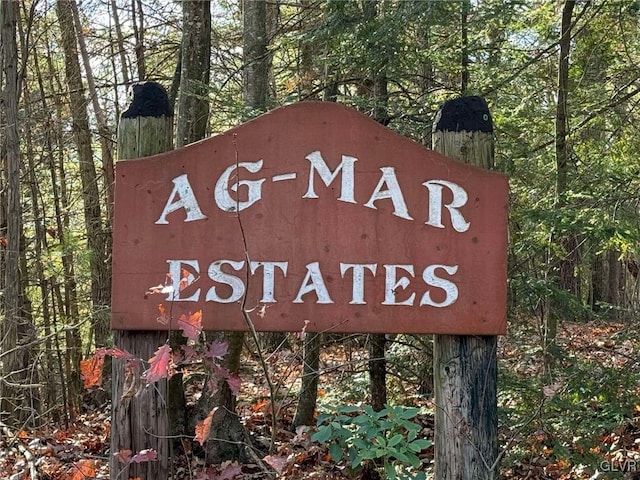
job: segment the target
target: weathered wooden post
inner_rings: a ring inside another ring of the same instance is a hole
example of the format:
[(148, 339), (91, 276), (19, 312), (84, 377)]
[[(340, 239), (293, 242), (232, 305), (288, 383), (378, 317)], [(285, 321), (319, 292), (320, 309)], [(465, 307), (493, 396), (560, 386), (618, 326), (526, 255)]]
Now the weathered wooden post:
[[(440, 480), (488, 480), (497, 478), (497, 336), (486, 336), (435, 335), (434, 340), (434, 373), (436, 409), (435, 418), (435, 479)], [(492, 168), (494, 150), (492, 121), (486, 101), (479, 97), (463, 97), (446, 102), (438, 113), (434, 122), (433, 149), (443, 154), (486, 169)]]
[[(167, 382), (163, 380), (149, 386), (140, 378), (141, 366), (135, 366), (138, 371), (132, 372), (126, 368), (126, 360), (114, 358), (113, 365), (110, 478), (114, 480), (138, 477), (144, 480), (162, 480), (168, 478), (169, 451), (167, 401)], [(129, 109), (122, 114), (118, 129), (118, 160), (122, 161), (161, 153), (173, 149), (173, 114), (166, 91), (162, 86), (154, 82), (144, 82), (133, 86), (133, 98)], [(167, 339), (167, 331), (114, 330), (114, 344), (138, 358), (148, 360)], [(130, 450), (135, 454), (146, 449), (157, 450), (157, 461), (124, 465), (113, 455), (122, 450)]]

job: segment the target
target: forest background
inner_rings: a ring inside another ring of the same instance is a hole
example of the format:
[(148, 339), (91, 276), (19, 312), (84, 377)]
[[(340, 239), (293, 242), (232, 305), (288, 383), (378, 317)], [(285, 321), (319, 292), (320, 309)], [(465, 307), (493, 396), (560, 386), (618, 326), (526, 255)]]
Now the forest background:
[[(543, 475), (588, 478), (605, 462), (640, 459), (640, 359), (637, 318), (640, 302), (638, 254), (640, 245), (639, 198), (640, 2), (620, 0), (581, 1), (489, 0), (218, 1), (74, 0), (3, 1), (2, 6), (0, 136), (0, 291), (2, 295), (0, 350), (0, 426), (13, 433), (70, 425), (81, 411), (106, 399), (86, 398), (79, 363), (114, 341), (109, 329), (111, 225), (117, 123), (129, 101), (128, 91), (135, 81), (155, 80), (166, 87), (175, 113), (175, 146), (181, 146), (228, 129), (277, 106), (305, 100), (337, 101), (355, 108), (401, 134), (430, 147), (433, 119), (444, 100), (463, 95), (480, 95), (488, 101), (495, 127), (495, 169), (509, 175), (511, 192), (509, 262), (509, 334), (500, 340), (500, 419), (504, 477)], [(376, 404), (375, 369), (383, 366), (383, 403), (411, 403), (429, 412), (431, 340), (422, 336), (324, 338), (320, 379), (333, 385), (325, 404), (349, 403), (367, 397)], [(299, 360), (307, 343), (294, 336), (264, 337), (258, 342), (239, 339), (248, 363), (259, 352), (286, 349)], [(294, 398), (300, 380), (289, 380)]]

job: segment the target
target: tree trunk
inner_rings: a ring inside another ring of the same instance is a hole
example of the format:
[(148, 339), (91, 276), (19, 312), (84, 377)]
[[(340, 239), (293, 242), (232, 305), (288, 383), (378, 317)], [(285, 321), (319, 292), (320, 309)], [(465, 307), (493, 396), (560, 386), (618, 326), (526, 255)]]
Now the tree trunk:
[(24, 282), (21, 265), (22, 239), (21, 169), (22, 163), (18, 130), (19, 121), (18, 108), (19, 88), (18, 71), (18, 57), (16, 37), (17, 27), (17, 4), (11, 0), (5, 0), (0, 3), (0, 43), (3, 47), (1, 61), (5, 86), (3, 102), (4, 112), (4, 135), (6, 143), (6, 205), (5, 210), (6, 230), (1, 234), (6, 242), (4, 253), (4, 267), (2, 312), (4, 317), (0, 328), (1, 338), (0, 362), (3, 380), (0, 384), (0, 412), (11, 412), (11, 419), (2, 417), (0, 420), (14, 424), (20, 428), (25, 424), (33, 425), (37, 412), (34, 408), (39, 397), (37, 390), (37, 379), (29, 376), (32, 360), (32, 350), (29, 346), (35, 337), (35, 331), (24, 310)]
[(470, 75), (469, 74), (469, 51), (468, 28), (468, 18), (471, 8), (471, 4), (470, 0), (461, 0), (461, 39), (460, 62), (460, 95), (467, 95)]
[(266, 0), (243, 0), (243, 34), (244, 56), (243, 81), (244, 89), (244, 102), (246, 110), (245, 119), (253, 118), (266, 110), (268, 100), (269, 68), (268, 43), (266, 21)]
[[(210, 71), (211, 37), (211, 6), (209, 0), (182, 1), (183, 15), (183, 34), (180, 52), (180, 75), (176, 145), (181, 147), (205, 138), (209, 117), (209, 99), (208, 94)], [(169, 398), (168, 396), (170, 431), (172, 436), (177, 437), (184, 434), (187, 427), (186, 412), (186, 403), (182, 373), (176, 373), (169, 381)], [(185, 339), (181, 332), (172, 332), (170, 341), (173, 349), (184, 343)], [(168, 98), (171, 105), (172, 99)]]
[(180, 96), (179, 94), (176, 146), (180, 147), (204, 138), (207, 130), (209, 113), (209, 100), (208, 96), (209, 88), (211, 43), (211, 6), (209, 0), (182, 1), (183, 11), (183, 33), (181, 51)]
[[(113, 215), (114, 185), (114, 169), (112, 149), (112, 133), (107, 122), (105, 113), (99, 101), (97, 89), (83, 32), (77, 5), (76, 0), (68, 0), (70, 6), (73, 14), (73, 19), (88, 86), (92, 105), (98, 129), (98, 134), (102, 157), (101, 158), (103, 168), (105, 189), (107, 194), (105, 207), (107, 212), (108, 228), (111, 231)], [(111, 238), (108, 234), (107, 237), (107, 252), (111, 252)], [(108, 275), (110, 278), (110, 271)]]
[[(568, 129), (568, 100), (569, 60), (571, 36), (572, 15), (576, 0), (567, 0), (564, 5), (562, 11), (560, 46), (558, 69), (557, 100), (555, 124), (556, 180), (556, 192), (555, 209), (560, 210), (566, 206), (566, 193), (568, 184), (569, 168), (569, 148), (567, 143)], [(576, 274), (577, 267), (578, 243), (574, 234), (554, 230), (551, 240), (552, 244), (558, 243), (562, 246), (563, 256), (556, 262), (551, 262), (558, 275), (558, 287), (576, 295), (578, 288), (578, 278)], [(553, 356), (556, 349), (557, 322), (558, 318), (549, 308), (544, 320), (544, 341), (545, 351)]]
[(133, 30), (135, 42), (135, 48), (136, 62), (138, 77), (138, 81), (141, 82), (146, 80), (146, 62), (144, 50), (145, 49), (144, 42), (144, 35), (145, 31), (144, 22), (144, 18), (142, 4), (141, 0), (131, 0), (131, 10)]
[[(79, 319), (77, 288), (74, 266), (75, 260), (73, 249), (64, 244), (71, 236), (69, 215), (70, 207), (64, 163), (64, 145), (62, 125), (52, 121), (53, 115), (48, 103), (46, 91), (37, 56), (37, 50), (34, 50), (34, 59), (43, 111), (47, 113), (50, 124), (57, 128), (47, 129), (45, 134), (48, 165), (52, 188), (56, 227), (54, 234), (60, 245), (63, 278), (52, 284), (52, 292), (61, 296), (56, 304), (61, 318), (70, 326), (75, 326)], [(65, 415), (79, 404), (82, 388), (79, 368), (81, 357), (81, 340), (79, 331), (76, 327), (65, 331), (66, 347), (64, 351), (64, 364), (66, 369), (61, 369), (61, 373), (65, 403)], [(50, 91), (63, 90), (53, 65), (52, 56), (49, 51), (47, 56), (48, 76), (51, 82), (48, 87)], [(56, 118), (61, 118), (64, 110), (60, 96), (54, 96)], [(57, 354), (61, 356), (58, 339), (56, 336)], [(64, 288), (64, 300), (61, 293), (61, 282)], [(67, 395), (64, 389), (69, 389)]]
[(322, 334), (313, 332), (307, 332), (304, 337), (302, 382), (299, 395), (299, 399), (293, 423), (295, 427), (304, 425), (311, 426), (315, 424), (314, 417), (317, 401), (317, 394), (319, 378), (319, 362), (320, 350), (322, 343)]
[(90, 259), (92, 312), (96, 347), (110, 345), (109, 311), (111, 288), (110, 270), (107, 258), (108, 241), (103, 227), (100, 203), (101, 201), (93, 156), (91, 135), (87, 111), (87, 104), (78, 56), (73, 11), (70, 3), (65, 0), (58, 0), (56, 9), (61, 30), (62, 42), (65, 60), (65, 69), (70, 101), (72, 119), (83, 191), (84, 217)]
[(125, 85), (130, 85), (130, 80), (128, 67), (125, 52), (124, 42), (124, 38), (122, 32), (121, 25), (119, 20), (118, 9), (116, 0), (110, 0), (112, 18), (113, 18), (116, 35), (117, 44), (118, 48), (118, 52), (121, 64), (121, 72), (123, 76), (123, 80)]
[[(168, 463), (170, 454), (167, 403), (167, 380), (162, 380), (146, 388), (140, 379), (140, 367), (132, 373), (123, 359), (113, 359), (113, 383), (112, 406), (110, 479), (117, 480), (122, 478), (139, 477), (145, 479), (164, 480), (168, 478)], [(173, 135), (173, 120), (166, 91), (156, 83), (149, 82), (133, 86), (133, 105), (142, 105), (142, 98), (152, 99), (132, 115), (127, 110), (123, 113), (118, 129), (118, 161), (161, 153), (172, 149)], [(116, 346), (143, 360), (151, 358), (157, 349), (167, 341), (167, 332), (121, 331), (117, 329), (114, 333), (114, 342)], [(122, 466), (113, 454), (123, 450), (130, 450), (136, 453), (151, 448), (158, 452), (158, 461)], [(162, 116), (150, 116), (158, 111), (162, 112)], [(152, 114), (145, 111), (144, 106), (153, 110)]]
[[(371, 405), (375, 410), (379, 411), (386, 407), (387, 399), (386, 376), (386, 361), (385, 354), (386, 338), (385, 334), (368, 334), (369, 353), (368, 370), (369, 368)], [(380, 52), (386, 57), (380, 68), (372, 68), (370, 74), (370, 80), (372, 84), (372, 89), (370, 93), (373, 103), (373, 118), (379, 123), (386, 126), (389, 122), (388, 109), (388, 82), (386, 74), (389, 59), (386, 52)], [(363, 5), (365, 22), (375, 22), (378, 15), (376, 0), (368, 0)]]
[[(439, 480), (475, 479), (493, 480), (497, 477), (497, 376), (497, 336), (467, 336), (435, 335), (434, 340), (434, 384), (436, 409), (435, 418), (435, 477)], [(436, 118), (434, 125), (433, 149), (441, 153), (487, 169), (493, 167), (493, 129), (490, 114), (485, 101), (479, 97), (463, 97), (445, 103)], [(452, 118), (464, 118), (452, 126)]]

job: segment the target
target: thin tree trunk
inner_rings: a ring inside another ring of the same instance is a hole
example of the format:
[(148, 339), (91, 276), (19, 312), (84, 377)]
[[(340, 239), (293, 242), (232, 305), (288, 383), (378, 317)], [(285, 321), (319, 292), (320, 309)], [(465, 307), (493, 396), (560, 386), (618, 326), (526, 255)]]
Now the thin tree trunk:
[(35, 332), (24, 311), (24, 284), (21, 267), (22, 235), (21, 170), (22, 162), (18, 129), (19, 120), (18, 109), (19, 88), (18, 73), (18, 58), (16, 37), (17, 27), (17, 3), (10, 0), (2, 0), (0, 4), (0, 44), (2, 44), (2, 60), (4, 85), (4, 135), (6, 143), (6, 229), (4, 236), (6, 243), (4, 254), (4, 295), (2, 305), (4, 317), (1, 326), (1, 337), (2, 347), (0, 356), (3, 380), (0, 384), (0, 412), (12, 412), (11, 419), (2, 419), (17, 424), (25, 422), (33, 426), (35, 418), (34, 402), (37, 397), (37, 379), (28, 377), (32, 360), (32, 351), (28, 346), (35, 337)]
[(119, 56), (121, 64), (121, 71), (125, 85), (129, 85), (131, 82), (130, 80), (128, 67), (125, 52), (124, 42), (124, 38), (122, 32), (121, 25), (119, 20), (118, 9), (116, 0), (110, 0), (112, 18), (113, 18), (116, 35)]
[[(35, 232), (33, 247), (35, 253), (34, 264), (40, 298), (42, 319), (45, 338), (45, 351), (42, 353), (48, 367), (54, 365), (53, 353), (51, 337), (51, 320), (49, 280), (45, 274), (45, 270), (43, 262), (43, 255), (47, 250), (47, 235), (44, 223), (45, 214), (40, 203), (40, 192), (36, 172), (36, 167), (34, 159), (36, 155), (30, 122), (25, 122), (25, 138), (28, 168), (28, 178), (30, 202)], [(58, 420), (58, 412), (56, 402), (56, 394), (57, 390), (54, 378), (48, 377), (44, 387), (44, 400), (47, 408), (51, 410), (54, 421)], [(31, 104), (27, 102), (24, 107), (26, 118), (32, 118)], [(23, 83), (24, 98), (29, 98), (28, 83)], [(27, 263), (25, 258), (22, 263)]]
[[(36, 52), (34, 52), (34, 60), (43, 112), (47, 112), (50, 125), (56, 125), (56, 128), (46, 129), (45, 138), (48, 164), (51, 181), (56, 225), (56, 229), (51, 234), (60, 242), (61, 250), (61, 259), (63, 270), (64, 299), (58, 302), (60, 317), (64, 319), (67, 325), (75, 325), (79, 319), (77, 284), (74, 271), (75, 259), (73, 250), (66, 245), (68, 238), (71, 234), (69, 214), (70, 202), (64, 165), (64, 145), (62, 125), (53, 121), (49, 106), (45, 87)], [(78, 406), (82, 390), (79, 368), (81, 357), (81, 340), (78, 328), (66, 330), (66, 347), (64, 351), (64, 356), (66, 369), (61, 371), (65, 407), (65, 412)], [(48, 73), (51, 83), (48, 91), (63, 90), (53, 65), (51, 52), (47, 56)], [(60, 96), (54, 96), (56, 116), (61, 119), (63, 109)], [(60, 292), (60, 282), (55, 282), (52, 286), (53, 292)], [(54, 89), (53, 83), (55, 79), (57, 82)], [(58, 346), (58, 337), (55, 342)], [(68, 389), (68, 396), (65, 390)]]
[[(106, 194), (106, 207), (109, 230), (111, 230), (113, 215), (114, 183), (114, 169), (112, 147), (112, 133), (107, 122), (105, 113), (99, 101), (97, 89), (81, 24), (76, 0), (68, 0), (71, 8), (79, 46), (92, 105), (98, 129), (98, 134), (102, 157), (101, 159), (104, 173), (104, 179)], [(111, 250), (110, 241), (111, 237), (107, 235), (107, 256)]]
[(460, 92), (463, 96), (467, 94), (469, 81), (469, 51), (468, 28), (468, 17), (470, 12), (471, 6), (470, 0), (462, 0), (461, 5), (461, 40), (460, 63)]
[[(387, 399), (386, 376), (386, 359), (385, 354), (386, 338), (385, 334), (368, 334), (369, 356), (368, 366), (370, 379), (370, 389), (371, 405), (375, 410), (379, 411), (386, 407)], [(373, 119), (385, 126), (389, 123), (388, 108), (388, 81), (386, 75), (388, 61), (387, 52), (381, 52), (385, 57), (382, 68), (373, 70), (370, 78), (372, 85), (371, 95), (373, 102)], [(367, 0), (364, 5), (364, 22), (373, 22), (380, 14), (377, 10), (377, 0)]]
[[(131, 9), (132, 21), (135, 44), (136, 63), (138, 76), (138, 81), (141, 82), (146, 80), (146, 63), (144, 49), (145, 49), (144, 42), (144, 35), (145, 31), (144, 24), (144, 18), (141, 0), (131, 0)], [(138, 19), (140, 23), (138, 25)]]
[(69, 96), (83, 192), (84, 218), (90, 255), (92, 311), (96, 346), (105, 346), (110, 344), (109, 312), (111, 281), (107, 257), (107, 237), (103, 228), (96, 171), (93, 156), (85, 93), (77, 51), (75, 28), (72, 7), (67, 0), (57, 0), (57, 13), (61, 31), (65, 63), (66, 78), (69, 89)]
[(322, 343), (322, 334), (313, 332), (307, 332), (304, 339), (303, 356), (303, 367), (301, 387), (299, 395), (299, 399), (293, 423), (296, 428), (303, 425), (312, 426), (315, 422), (315, 412), (317, 401), (317, 394), (319, 379), (319, 365), (320, 351)]
[(183, 34), (181, 50), (181, 64), (180, 87), (176, 141), (176, 146), (180, 147), (204, 138), (206, 134), (209, 114), (209, 100), (208, 95), (209, 89), (211, 42), (211, 2), (207, 0), (182, 1), (183, 9)]
[[(556, 193), (555, 208), (559, 210), (565, 207), (568, 182), (569, 162), (569, 150), (567, 142), (568, 132), (568, 102), (569, 62), (571, 35), (572, 15), (576, 0), (566, 0), (562, 10), (560, 48), (558, 66), (557, 100), (555, 124), (556, 182)], [(557, 263), (559, 280), (558, 287), (574, 294), (577, 294), (576, 258), (578, 246), (575, 236), (563, 232), (555, 231), (552, 235), (551, 242), (561, 244), (565, 254)], [(558, 324), (557, 316), (549, 310), (544, 319), (544, 339), (545, 351), (552, 355), (556, 349), (556, 339)]]

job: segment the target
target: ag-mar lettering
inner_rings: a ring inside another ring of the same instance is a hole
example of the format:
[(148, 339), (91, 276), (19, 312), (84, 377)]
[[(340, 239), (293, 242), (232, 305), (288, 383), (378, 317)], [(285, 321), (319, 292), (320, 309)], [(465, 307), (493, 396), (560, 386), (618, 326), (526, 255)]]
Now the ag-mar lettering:
[[(238, 170), (243, 170), (251, 174), (257, 174), (263, 169), (264, 159), (253, 162), (241, 162), (229, 165), (218, 178), (215, 183), (214, 194), (214, 202), (217, 208), (226, 212), (241, 212), (262, 200), (264, 177), (255, 179), (234, 181), (238, 176)], [(471, 227), (461, 210), (467, 203), (468, 195), (464, 188), (456, 183), (441, 179), (432, 179), (420, 183), (426, 188), (428, 211), (424, 224), (437, 228), (446, 228), (443, 216), (445, 209), (448, 214), (450, 225), (456, 232), (464, 233)], [(319, 198), (315, 188), (317, 178), (327, 187), (340, 180), (340, 193), (335, 200), (353, 204), (357, 204), (355, 192), (356, 186), (356, 157), (342, 155), (340, 163), (332, 171), (318, 150), (304, 156), (309, 165), (305, 193), (300, 197), (305, 200), (311, 200)], [(184, 222), (192, 222), (206, 219), (186, 173), (172, 179), (173, 188), (160, 215), (154, 223), (159, 225), (168, 224), (173, 212), (184, 210)], [(408, 221), (414, 221), (407, 204), (394, 167), (386, 166), (380, 168), (381, 175), (377, 184), (362, 207), (376, 210), (378, 202), (390, 201), (393, 207), (393, 215)], [(446, 188), (451, 193), (452, 200), (445, 204), (443, 192)], [(297, 180), (295, 173), (284, 173), (271, 178), (284, 177)], [(243, 195), (239, 194), (242, 187)]]
[[(375, 277), (380, 272), (384, 271), (384, 299), (380, 304), (386, 306), (421, 306), (444, 308), (452, 305), (458, 300), (459, 290), (454, 280), (459, 265), (449, 265), (435, 264), (426, 266), (416, 280), (414, 265), (400, 264), (352, 263), (340, 262), (339, 269), (343, 282), (335, 282), (333, 289), (351, 291), (350, 305), (363, 305), (368, 303), (367, 297), (371, 298), (372, 293), (367, 294), (365, 286), (367, 276)], [(197, 259), (170, 259), (166, 261), (174, 284), (173, 292), (167, 297), (167, 301), (182, 302), (200, 302), (204, 294), (205, 302), (224, 303), (232, 303), (240, 301), (247, 291), (244, 281), (247, 262), (243, 260), (238, 261), (227, 259), (216, 260), (208, 265), (206, 279), (202, 279), (200, 263)], [(303, 280), (294, 289), (297, 293), (293, 299), (279, 296), (277, 285), (287, 281), (287, 275), (290, 271), (289, 261), (249, 261), (250, 278), (261, 275), (262, 284), (261, 303), (276, 303), (280, 301), (290, 301), (296, 303), (333, 304), (334, 301), (319, 262), (310, 262), (304, 266)], [(179, 283), (184, 268), (191, 271), (195, 280), (188, 290), (188, 296), (183, 296)], [(411, 284), (421, 281), (422, 293), (417, 296), (415, 290), (409, 295), (405, 292)]]

